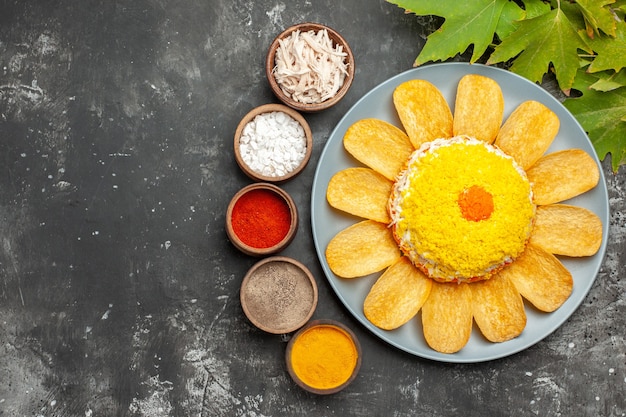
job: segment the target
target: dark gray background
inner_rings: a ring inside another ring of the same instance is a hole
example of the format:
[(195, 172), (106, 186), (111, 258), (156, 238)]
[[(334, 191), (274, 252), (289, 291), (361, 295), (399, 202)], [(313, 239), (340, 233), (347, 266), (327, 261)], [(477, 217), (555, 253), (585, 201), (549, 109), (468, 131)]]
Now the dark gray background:
[[(611, 221), (608, 249), (603, 267), (585, 302), (560, 329), (530, 349), (502, 360), (468, 365), (452, 365), (424, 360), (401, 352), (372, 336), (346, 312), (325, 280), (315, 254), (310, 227), (310, 189), (319, 154), (336, 123), (361, 96), (386, 79), (410, 68), (428, 34), (440, 20), (415, 17), (384, 1), (121, 0), (47, 1), (0, 1), (0, 416), (339, 416), (362, 415), (409, 416), (487, 415), (626, 416), (625, 288), (621, 275), (626, 259), (624, 215), (626, 179), (623, 169), (615, 176), (607, 159), (603, 165), (610, 193)], [(274, 37), (288, 25), (305, 21), (320, 21), (338, 30), (350, 43), (356, 56), (356, 78), (348, 95), (334, 109), (306, 117), (314, 133), (314, 149), (310, 164), (300, 176), (284, 185), (299, 206), (301, 221), (296, 239), (284, 253), (305, 263), (316, 276), (321, 300), (314, 317), (340, 320), (356, 331), (363, 347), (363, 364), (358, 378), (344, 392), (319, 398), (301, 390), (289, 379), (283, 359), (287, 338), (265, 334), (248, 324), (237, 297), (242, 276), (255, 261), (232, 248), (224, 232), (224, 214), (229, 198), (250, 180), (239, 171), (232, 154), (232, 136), (240, 118), (254, 106), (274, 101), (264, 74), (265, 51)], [(545, 87), (557, 95), (553, 81), (546, 80)]]

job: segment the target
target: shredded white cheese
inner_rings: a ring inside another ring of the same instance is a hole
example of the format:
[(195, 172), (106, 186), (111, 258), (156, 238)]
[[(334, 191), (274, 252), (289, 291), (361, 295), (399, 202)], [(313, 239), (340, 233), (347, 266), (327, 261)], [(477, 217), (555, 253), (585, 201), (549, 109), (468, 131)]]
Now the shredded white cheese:
[(306, 136), (303, 128), (300, 123), (287, 114), (279, 111), (259, 114), (245, 125), (239, 143), (240, 154), (246, 165), (252, 170), (258, 174), (269, 177), (280, 177), (290, 173), (300, 166), (306, 154)]
[(341, 45), (334, 45), (328, 34), (327, 29), (316, 32), (312, 30), (306, 32), (294, 31), (286, 38), (279, 40), (279, 46), (276, 52), (273, 74), (282, 91), (289, 97), (298, 102), (309, 104), (315, 104), (323, 102), (333, 97), (343, 85), (347, 72), (346, 53)]

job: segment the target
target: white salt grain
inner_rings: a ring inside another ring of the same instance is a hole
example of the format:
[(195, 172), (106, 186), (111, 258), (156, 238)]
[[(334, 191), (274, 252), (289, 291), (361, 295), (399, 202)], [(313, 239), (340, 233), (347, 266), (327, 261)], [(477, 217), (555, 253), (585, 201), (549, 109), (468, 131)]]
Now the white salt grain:
[(248, 122), (242, 131), (239, 144), (241, 157), (246, 165), (253, 171), (258, 174), (269, 177), (280, 177), (288, 174), (298, 168), (304, 159), (306, 152), (306, 137), (303, 127), (297, 121), (287, 114), (279, 111), (258, 114), (252, 121)]

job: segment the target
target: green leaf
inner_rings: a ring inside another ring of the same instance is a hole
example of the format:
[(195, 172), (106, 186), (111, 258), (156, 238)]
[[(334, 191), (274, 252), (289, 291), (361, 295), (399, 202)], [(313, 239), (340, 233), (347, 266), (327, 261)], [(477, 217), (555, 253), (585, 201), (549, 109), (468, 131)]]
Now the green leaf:
[(612, 5), (612, 9), (617, 12), (621, 12), (621, 16), (617, 15), (620, 17), (623, 17), (623, 14), (626, 13), (626, 0), (618, 0)]
[(504, 39), (513, 33), (517, 28), (518, 22), (526, 18), (527, 12), (512, 1), (508, 1), (504, 6), (496, 28), (496, 33), (500, 40)]
[(597, 91), (611, 91), (621, 87), (626, 87), (626, 70), (622, 69), (620, 72), (614, 73), (606, 71), (594, 74), (594, 75), (598, 76), (598, 80), (589, 87)]
[(607, 36), (598, 36), (588, 41), (591, 47), (597, 54), (597, 55), (589, 67), (588, 72), (596, 72), (610, 69), (615, 71), (619, 71), (626, 66), (626, 23), (620, 22), (616, 28), (616, 34), (615, 38)]
[(550, 63), (554, 66), (557, 81), (561, 89), (568, 92), (573, 84), (579, 64), (578, 50), (581, 49), (591, 53), (591, 50), (585, 42), (578, 34), (563, 12), (559, 9), (554, 9), (548, 13), (520, 22), (518, 29), (498, 45), (488, 60), (487, 64), (496, 64), (516, 57), (510, 70), (535, 82), (540, 82), (543, 76), (548, 70)]
[(539, 16), (549, 12), (551, 8), (550, 4), (546, 3), (542, 0), (527, 0), (523, 1), (526, 12), (526, 18), (531, 19)]
[(500, 16), (496, 30), (496, 33), (501, 41), (513, 33), (518, 27), (521, 20), (533, 18), (549, 12), (551, 8), (549, 4), (545, 3), (541, 0), (524, 0), (524, 10), (515, 1), (508, 1), (505, 5)]
[(558, 1), (552, 0), (552, 9), (560, 9), (565, 15), (570, 22), (577, 30), (579, 29), (586, 28), (586, 25), (584, 17), (579, 7), (575, 2), (565, 1)]
[(476, 0), (459, 5), (441, 0), (391, 0), (389, 2), (418, 15), (433, 15), (445, 18), (442, 26), (428, 37), (424, 47), (413, 64), (418, 66), (427, 62), (447, 59), (465, 51), (472, 44), (473, 50), (471, 62), (477, 61), (484, 53), (493, 41), (494, 34), (503, 8), (509, 0)]
[(589, 74), (581, 69), (578, 73), (573, 87), (582, 92), (582, 96), (578, 98), (569, 98), (565, 100), (564, 104), (587, 132), (600, 159), (605, 159), (606, 155), (611, 154), (613, 171), (617, 172), (619, 166), (626, 163), (626, 86), (607, 92), (598, 92), (589, 87), (598, 81), (596, 74)]
[(594, 38), (594, 35), (600, 35), (600, 30), (606, 34), (611, 36), (615, 36), (616, 21), (610, 9), (604, 6), (615, 3), (615, 0), (577, 0), (576, 3), (584, 18), (587, 28), (587, 33), (590, 38)]

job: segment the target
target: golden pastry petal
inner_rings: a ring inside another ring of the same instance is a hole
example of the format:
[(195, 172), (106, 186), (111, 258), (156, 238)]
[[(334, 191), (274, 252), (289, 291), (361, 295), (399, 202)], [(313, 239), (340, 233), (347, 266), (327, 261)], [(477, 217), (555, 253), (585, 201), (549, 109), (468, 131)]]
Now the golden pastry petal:
[(559, 308), (570, 296), (573, 288), (573, 280), (571, 274), (559, 260), (553, 255), (534, 245), (529, 242), (525, 252), (506, 268), (499, 272), (500, 275), (508, 277), (523, 297), (531, 303), (538, 309), (545, 312), (552, 312)]
[(537, 207), (534, 226), (530, 238), (530, 242), (548, 252), (553, 254), (574, 257), (592, 256), (598, 251), (602, 242), (602, 222), (596, 214), (585, 208), (562, 204), (542, 206)]
[(457, 88), (453, 121), (453, 136), (466, 135), (490, 143), (494, 141), (503, 122), (504, 98), (501, 89), (497, 82), (490, 78), (475, 74), (468, 74), (461, 78)]
[(557, 115), (545, 105), (535, 101), (530, 100), (522, 103), (511, 113), (501, 128), (495, 140), (495, 145), (514, 158), (523, 169), (528, 169), (544, 154), (558, 133), (560, 122)]
[(381, 275), (372, 287), (365, 299), (363, 309), (365, 317), (373, 324), (385, 330), (390, 330), (398, 328), (415, 316), (430, 294), (432, 284), (432, 280), (419, 271), (406, 257), (402, 257)]
[(569, 149), (544, 155), (531, 167), (527, 171), (527, 176), (533, 187), (534, 202), (539, 205), (545, 205), (563, 201), (581, 194), (595, 187), (599, 180), (599, 169), (593, 158), (583, 150), (577, 149)]
[(404, 128), (413, 146), (417, 149), (424, 143), (439, 138), (448, 138), (452, 137), (453, 118), (449, 106), (440, 91), (430, 82), (423, 80), (411, 80), (401, 84), (393, 91), (393, 100), (396, 110)]
[(349, 127), (343, 139), (343, 143), (347, 152), (360, 162), (380, 173), (392, 182), (403, 168), (414, 149), (407, 135), (399, 128), (387, 122), (376, 119), (364, 119), (358, 121)]
[(468, 283), (457, 284), (453, 283), (441, 283), (433, 281), (430, 294), (422, 308), (422, 320), (424, 337), (431, 348), (442, 353), (455, 353), (462, 349), (467, 343), (470, 337), (472, 329), (472, 293)]
[(326, 249), (326, 259), (331, 270), (339, 277), (348, 278), (361, 277), (384, 269), (397, 261), (401, 256), (400, 252), (391, 232), (386, 225), (370, 220), (364, 220), (341, 231), (331, 239)]
[(524, 329), (527, 321), (522, 298), (518, 290), (506, 275), (496, 275), (490, 279), (471, 284), (473, 313), (474, 319), (485, 338), (492, 342), (503, 342), (514, 338), (520, 335)]
[(361, 167), (352, 167), (338, 172), (329, 181), (326, 194), (328, 203), (333, 207), (356, 216), (377, 221), (389, 225), (390, 219), (386, 206), (394, 183), (372, 169)]

